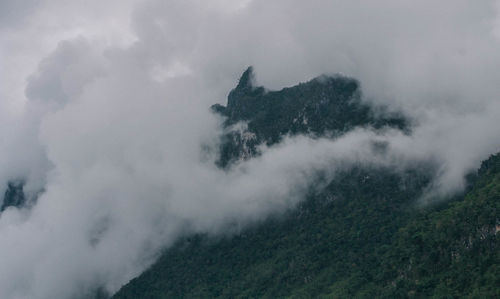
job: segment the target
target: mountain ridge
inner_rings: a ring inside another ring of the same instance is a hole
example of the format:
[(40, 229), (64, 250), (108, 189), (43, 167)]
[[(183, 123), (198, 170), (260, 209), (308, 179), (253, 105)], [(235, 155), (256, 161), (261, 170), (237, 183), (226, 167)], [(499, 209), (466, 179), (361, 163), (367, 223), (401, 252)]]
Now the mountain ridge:
[[(440, 297), (467, 295), (471, 297), (500, 296), (499, 241), (500, 153), (485, 161), (475, 175), (469, 177), (470, 186), (463, 194), (435, 206), (416, 209), (414, 203), (420, 198), (433, 177), (434, 169), (423, 164), (402, 173), (386, 167), (354, 167), (343, 171), (322, 190), (310, 192), (299, 206), (278, 217), (274, 216), (235, 235), (216, 237), (202, 234), (187, 236), (165, 251), (158, 261), (142, 274), (125, 285), (113, 298), (306, 298)], [(391, 127), (407, 132), (411, 130), (408, 121), (402, 117), (376, 119), (370, 107), (360, 101), (361, 93), (357, 80), (340, 77), (322, 77), (271, 93), (253, 84), (253, 71), (251, 67), (243, 73), (236, 88), (229, 93), (227, 106), (215, 105), (211, 109), (224, 117), (225, 132), (221, 137), (221, 156), (217, 164), (222, 168), (259, 155), (258, 144), (274, 145), (285, 135), (305, 134), (314, 137), (327, 135), (332, 139), (358, 126), (369, 126), (380, 129)], [(294, 122), (304, 105), (311, 105), (307, 120), (316, 119), (317, 123), (299, 121), (294, 128)], [(476, 240), (477, 251), (469, 250), (466, 240)], [(482, 215), (481, 221), (469, 221), (477, 214)]]

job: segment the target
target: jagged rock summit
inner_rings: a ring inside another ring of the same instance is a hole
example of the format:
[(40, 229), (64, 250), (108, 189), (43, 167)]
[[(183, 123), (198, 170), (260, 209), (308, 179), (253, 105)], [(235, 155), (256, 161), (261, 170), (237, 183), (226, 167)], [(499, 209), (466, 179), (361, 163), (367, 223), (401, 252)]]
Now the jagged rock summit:
[[(336, 137), (358, 126), (367, 126), (379, 129), (383, 127), (396, 127), (400, 129), (407, 129), (407, 121), (400, 115), (377, 114), (372, 106), (362, 101), (360, 85), (358, 81), (344, 76), (329, 76), (323, 75), (306, 82), (277, 91), (267, 91), (263, 86), (255, 86), (253, 68), (249, 67), (242, 75), (236, 87), (229, 93), (227, 107), (217, 104), (212, 106), (212, 110), (226, 118), (224, 124), (228, 132), (222, 138), (220, 166), (224, 167), (234, 161), (247, 158), (257, 154), (257, 146), (263, 143), (270, 145), (277, 143), (286, 135), (306, 134), (313, 137), (326, 135)], [(238, 126), (234, 129), (236, 124), (244, 124), (244, 126)]]

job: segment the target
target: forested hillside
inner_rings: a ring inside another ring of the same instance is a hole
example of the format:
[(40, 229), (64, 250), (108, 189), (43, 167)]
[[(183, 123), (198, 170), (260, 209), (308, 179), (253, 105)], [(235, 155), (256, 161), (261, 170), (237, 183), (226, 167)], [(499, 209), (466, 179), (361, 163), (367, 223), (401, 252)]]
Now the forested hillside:
[[(361, 184), (367, 173), (360, 170), (351, 171), (342, 179), (330, 186), (334, 199), (325, 194), (311, 197), (297, 210), (279, 219), (270, 219), (265, 223), (234, 236), (212, 239), (205, 236), (192, 236), (181, 241), (173, 248), (167, 251), (153, 267), (124, 287), (114, 298), (228, 298), (289, 297), (293, 298), (324, 297), (340, 298), (353, 297), (453, 297), (494, 298), (500, 295), (500, 244), (499, 240), (500, 190), (500, 154), (484, 162), (470, 191), (462, 198), (430, 210), (416, 210), (411, 203), (419, 193), (419, 188), (426, 182), (410, 183), (386, 170), (380, 170)], [(410, 184), (405, 191), (401, 191), (400, 183)]]

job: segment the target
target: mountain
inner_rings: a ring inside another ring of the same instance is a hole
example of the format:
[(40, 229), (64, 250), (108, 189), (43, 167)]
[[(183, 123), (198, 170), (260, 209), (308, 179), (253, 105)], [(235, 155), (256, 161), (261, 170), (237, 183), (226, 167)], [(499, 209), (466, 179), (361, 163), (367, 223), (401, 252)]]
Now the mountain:
[(24, 186), (24, 181), (20, 180), (16, 180), (8, 182), (7, 186), (7, 190), (5, 191), (3, 200), (0, 208), (0, 212), (2, 212), (9, 207), (18, 207), (23, 206), (26, 202), (26, 197), (23, 190)]
[[(465, 193), (433, 207), (417, 208), (415, 204), (429, 185), (434, 173), (433, 165), (419, 165), (402, 173), (389, 168), (356, 166), (339, 174), (330, 182), (317, 182), (323, 189), (313, 188), (298, 207), (280, 216), (274, 216), (235, 235), (213, 236), (198, 234), (185, 237), (163, 253), (159, 260), (146, 271), (123, 287), (113, 298), (304, 298), (317, 297), (332, 298), (458, 297), (493, 298), (500, 296), (500, 155), (491, 156), (469, 180)], [(218, 165), (222, 168), (230, 168), (233, 163), (259, 155), (259, 144), (276, 144), (286, 135), (306, 134), (312, 137), (336, 137), (358, 126), (380, 129), (391, 127), (410, 133), (410, 123), (402, 116), (389, 114), (362, 102), (359, 83), (351, 78), (322, 76), (305, 83), (278, 91), (269, 91), (254, 85), (252, 67), (243, 73), (236, 88), (229, 93), (227, 106), (215, 105), (211, 109), (225, 118)]]

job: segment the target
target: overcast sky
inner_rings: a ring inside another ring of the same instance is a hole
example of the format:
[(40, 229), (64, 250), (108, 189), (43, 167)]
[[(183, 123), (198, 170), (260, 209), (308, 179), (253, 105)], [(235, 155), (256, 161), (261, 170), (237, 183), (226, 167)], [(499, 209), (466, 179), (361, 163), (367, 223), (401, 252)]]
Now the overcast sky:
[[(0, 214), (0, 298), (67, 298), (90, 293), (100, 286), (112, 293), (153, 262), (159, 250), (173, 243), (180, 234), (199, 232), (217, 233), (231, 225), (239, 227), (283, 211), (299, 202), (315, 170), (322, 169), (332, 173), (352, 162), (401, 167), (416, 161), (436, 160), (440, 169), (432, 191), (440, 195), (461, 191), (464, 174), (478, 167), (483, 159), (500, 150), (500, 2), (455, 0), (433, 1), (363, 1), (235, 0), (121, 1), (3, 0), (0, 4), (0, 195), (9, 180), (25, 179), (28, 194), (46, 190), (31, 209), (11, 208)], [(416, 125), (410, 137), (394, 130), (382, 133), (360, 128), (336, 140), (312, 140), (306, 137), (288, 138), (277, 146), (263, 149), (262, 157), (241, 163), (226, 173), (213, 165), (215, 155), (205, 156), (201, 147), (216, 148), (221, 120), (208, 111), (211, 104), (222, 103), (248, 65), (254, 65), (257, 83), (273, 90), (294, 85), (322, 74), (342, 73), (360, 80), (364, 99), (374, 105), (385, 105), (410, 117)], [(388, 141), (390, 155), (374, 158), (367, 145), (374, 140)]]

